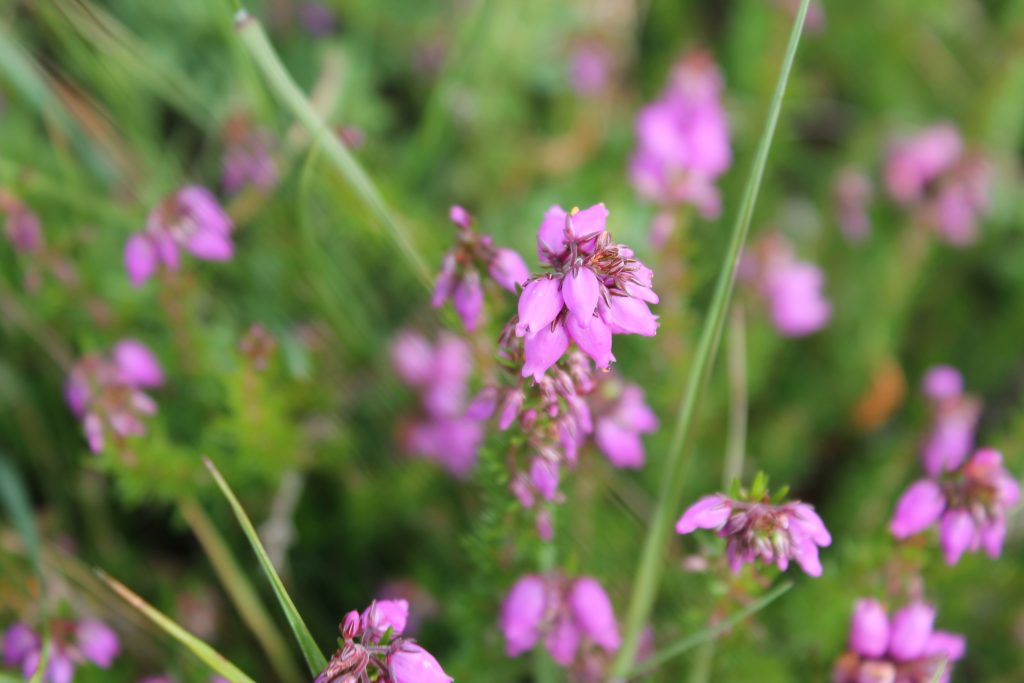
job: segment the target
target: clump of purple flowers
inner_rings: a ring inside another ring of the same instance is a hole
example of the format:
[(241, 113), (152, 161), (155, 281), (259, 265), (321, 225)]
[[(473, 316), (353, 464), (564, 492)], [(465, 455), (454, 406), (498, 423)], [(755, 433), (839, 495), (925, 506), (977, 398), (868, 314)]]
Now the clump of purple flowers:
[[(108, 669), (120, 652), (120, 642), (116, 633), (102, 621), (91, 617), (76, 621), (64, 620), (53, 620), (50, 624), (50, 636), (52, 645), (45, 671), (41, 679), (45, 683), (71, 683), (77, 666), (89, 662), (102, 669)], [(5, 666), (20, 668), (26, 680), (31, 679), (37, 672), (42, 655), (42, 639), (26, 624), (18, 622), (8, 627), (3, 636), (3, 659)]]
[(758, 294), (767, 304), (772, 322), (780, 334), (789, 337), (805, 336), (821, 330), (828, 322), (831, 316), (831, 305), (823, 294), (824, 276), (822, 270), (813, 264), (798, 260), (791, 245), (779, 235), (771, 234), (761, 240), (754, 249), (745, 254), (741, 273), (744, 279), (753, 283)]
[[(874, 599), (862, 599), (856, 603), (851, 621), (849, 648), (836, 663), (833, 676), (834, 683), (947, 683), (951, 674), (951, 664), (963, 657), (966, 647), (965, 639), (961, 635), (934, 629), (935, 608), (923, 602), (912, 603), (897, 611), (890, 619), (882, 605)], [(941, 666), (945, 668), (939, 679), (935, 678)]]
[(990, 199), (991, 172), (988, 164), (980, 155), (965, 151), (960, 132), (951, 123), (939, 123), (925, 129), (914, 135), (896, 140), (891, 145), (886, 158), (885, 182), (888, 193), (898, 203), (912, 210), (918, 219), (951, 244), (959, 246), (970, 244), (976, 239), (978, 219), (989, 210)]
[(403, 636), (408, 616), (408, 603), (404, 600), (383, 600), (373, 602), (361, 615), (353, 610), (346, 615), (340, 627), (339, 649), (334, 653), (327, 666), (316, 678), (314, 683), (369, 683), (373, 681), (381, 683), (450, 683), (453, 679), (447, 675), (434, 657), (411, 639)]
[(706, 495), (688, 508), (676, 524), (677, 534), (688, 534), (700, 528), (716, 531), (720, 537), (727, 539), (726, 551), (729, 565), (733, 572), (739, 572), (743, 565), (759, 560), (767, 564), (775, 564), (782, 572), (788, 568), (790, 560), (795, 560), (808, 575), (818, 577), (823, 572), (819, 557), (819, 548), (831, 545), (831, 537), (823, 522), (811, 505), (798, 501), (779, 504), (769, 499), (766, 482), (759, 476), (752, 493), (746, 494), (742, 490), (735, 499), (722, 494)]
[(240, 115), (229, 119), (225, 132), (225, 149), (222, 162), (222, 183), (225, 193), (234, 194), (248, 186), (263, 191), (269, 190), (277, 184), (279, 176), (277, 165), (271, 154), (272, 138), (267, 132), (254, 128), (244, 116)]
[(444, 256), (441, 272), (436, 280), (432, 303), (435, 308), (440, 308), (449, 298), (467, 330), (472, 331), (479, 325), (484, 303), (484, 293), (480, 273), (480, 268), (485, 268), (495, 282), (510, 293), (516, 293), (517, 287), (523, 285), (529, 277), (529, 271), (521, 256), (512, 249), (494, 246), (492, 237), (474, 232), (472, 216), (463, 208), (457, 205), (450, 208), (450, 219), (458, 229), (458, 244)]
[(144, 231), (135, 234), (126, 243), (124, 257), (125, 267), (133, 283), (139, 286), (154, 275), (161, 265), (169, 271), (178, 271), (181, 259), (180, 250), (184, 249), (199, 259), (214, 261), (231, 260), (234, 249), (230, 234), (234, 224), (212, 193), (200, 186), (186, 186), (161, 201), (149, 214)]
[(926, 478), (913, 483), (899, 499), (890, 527), (894, 537), (904, 539), (923, 531), (937, 522), (945, 560), (950, 565), (956, 564), (965, 551), (976, 551), (982, 548), (993, 558), (1000, 556), (1006, 531), (1008, 509), (1020, 501), (1020, 485), (1003, 466), (1001, 453), (993, 449), (980, 449), (960, 467), (937, 478)]
[(472, 358), (469, 346), (465, 341), (450, 333), (442, 333), (433, 347), (423, 336), (413, 332), (403, 332), (393, 342), (391, 352), (393, 366), (400, 377), (408, 384), (418, 390), (424, 416), (412, 424), (405, 434), (405, 444), (408, 450), (438, 462), (456, 476), (465, 476), (473, 467), (484, 432), (482, 421), (489, 414), (479, 415), (480, 408), (475, 404), (467, 405), (467, 384), (472, 368)]
[(607, 594), (596, 579), (588, 577), (571, 579), (558, 575), (541, 575), (531, 574), (522, 577), (515, 583), (503, 601), (500, 618), (500, 628), (504, 635), (508, 657), (514, 657), (530, 650), (541, 640), (555, 662), (564, 667), (572, 667), (583, 672), (599, 669), (606, 655), (615, 653), (622, 644), (612, 604)]
[(655, 336), (658, 318), (650, 312), (647, 303), (658, 303), (658, 297), (651, 288), (653, 272), (636, 258), (631, 248), (613, 243), (605, 227), (608, 211), (602, 203), (581, 211), (577, 209), (567, 212), (557, 206), (551, 207), (545, 215), (538, 233), (538, 256), (553, 272), (534, 277), (525, 286), (519, 300), (517, 319), (514, 326), (515, 335), (524, 339), (524, 361), (521, 372), (523, 377), (532, 376), (538, 383), (546, 371), (563, 356), (572, 341), (597, 364), (598, 368), (605, 369), (615, 360), (612, 350), (612, 334), (636, 334)]
[(65, 398), (73, 413), (81, 420), (89, 448), (95, 453), (101, 452), (110, 435), (120, 444), (126, 438), (146, 434), (144, 419), (157, 411), (156, 402), (142, 390), (162, 386), (165, 380), (162, 369), (154, 354), (142, 343), (133, 339), (124, 339), (116, 345), (109, 356), (90, 354), (80, 359), (71, 369), (65, 387)]
[(664, 91), (658, 99), (642, 109), (636, 120), (637, 147), (629, 166), (630, 179), (640, 195), (662, 205), (694, 204), (704, 217), (715, 217), (721, 212), (721, 197), (714, 181), (732, 164), (727, 117), (721, 102), (722, 78), (710, 55), (703, 51), (694, 51), (679, 60)]

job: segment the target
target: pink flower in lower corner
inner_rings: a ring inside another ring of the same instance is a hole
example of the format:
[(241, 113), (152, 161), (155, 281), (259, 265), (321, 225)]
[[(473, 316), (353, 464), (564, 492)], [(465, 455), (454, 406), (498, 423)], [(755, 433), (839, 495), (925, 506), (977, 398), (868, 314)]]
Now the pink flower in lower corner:
[(1006, 531), (1008, 510), (1020, 501), (1020, 488), (1018, 482), (1003, 466), (1001, 453), (993, 449), (980, 449), (957, 470), (943, 474), (940, 479), (923, 479), (912, 484), (899, 499), (889, 528), (897, 539), (905, 539), (938, 524), (940, 540), (946, 562), (951, 565), (956, 564), (965, 552), (983, 550), (993, 558), (1000, 556)]
[(881, 603), (873, 599), (862, 599), (856, 603), (850, 627), (849, 649), (840, 657), (835, 666), (833, 679), (834, 683), (872, 683), (877, 682), (932, 683), (940, 668), (944, 666), (944, 672), (938, 681), (945, 683), (949, 680), (953, 663), (963, 657), (966, 647), (966, 640), (960, 635), (934, 629), (935, 608), (923, 602), (912, 603), (895, 612), (890, 619)]
[(171, 271), (179, 270), (182, 248), (201, 260), (224, 261), (232, 259), (234, 251), (231, 235), (233, 222), (210, 191), (200, 186), (186, 186), (167, 197), (150, 212), (144, 231), (133, 235), (126, 243), (124, 257), (126, 269), (134, 285), (140, 285), (154, 275), (161, 266)]
[(795, 560), (809, 576), (820, 576), (822, 572), (818, 548), (831, 545), (831, 536), (812, 506), (799, 500), (776, 505), (768, 501), (767, 495), (757, 500), (735, 500), (719, 493), (701, 498), (687, 509), (675, 525), (678, 534), (689, 534), (699, 528), (716, 531), (720, 537), (727, 539), (727, 556), (731, 570), (736, 573), (746, 564), (759, 560), (766, 564), (773, 564), (783, 571), (787, 569), (791, 560)]
[(610, 599), (598, 581), (590, 577), (570, 579), (556, 575), (543, 576), (530, 574), (522, 577), (513, 585), (502, 604), (499, 625), (506, 640), (506, 653), (512, 658), (532, 649), (538, 642), (542, 642), (556, 663), (564, 667), (581, 666), (591, 644), (609, 654), (616, 652), (621, 643), (618, 627)]
[[(120, 642), (116, 633), (102, 621), (90, 617), (74, 622), (56, 621), (51, 624), (51, 632), (61, 634), (54, 638), (42, 679), (43, 683), (72, 683), (76, 668), (83, 664), (91, 664), (102, 669), (108, 669), (120, 652)], [(19, 668), (27, 681), (36, 674), (42, 658), (42, 640), (33, 630), (23, 623), (16, 623), (7, 628), (3, 636), (3, 662), (5, 666)]]

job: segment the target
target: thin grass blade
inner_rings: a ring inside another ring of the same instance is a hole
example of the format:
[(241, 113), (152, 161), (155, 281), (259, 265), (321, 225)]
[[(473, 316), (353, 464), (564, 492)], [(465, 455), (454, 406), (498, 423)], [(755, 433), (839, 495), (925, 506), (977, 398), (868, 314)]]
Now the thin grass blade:
[(208, 645), (187, 631), (147, 602), (120, 582), (97, 569), (97, 576), (124, 600), (143, 614), (165, 632), (183, 645), (216, 673), (232, 683), (256, 683), (253, 679), (244, 673), (228, 660)]
[(625, 623), (623, 644), (612, 667), (612, 680), (618, 680), (629, 670), (636, 655), (640, 635), (652, 609), (664, 567), (663, 554), (672, 530), (672, 518), (681, 511), (684, 482), (693, 450), (685, 448), (721, 336), (741, 254), (749, 228), (786, 88), (809, 5), (809, 0), (802, 0), (789, 40), (766, 120), (732, 230), (729, 246), (716, 285), (711, 305), (704, 323), (677, 416), (671, 442), (667, 454), (660, 495), (641, 553)]
[(689, 636), (662, 650), (636, 665), (627, 676), (631, 678), (650, 672), (673, 658), (677, 657), (702, 644), (714, 641), (742, 621), (765, 608), (790, 590), (794, 586), (793, 582), (785, 582), (754, 602), (725, 620)]
[(45, 581), (41, 558), (41, 545), (26, 487), (18, 471), (4, 454), (0, 454), (0, 501), (14, 529), (22, 539), (29, 559), (41, 583)]
[(302, 652), (311, 673), (316, 676), (326, 667), (327, 661), (316, 643), (284, 586), (261, 542), (255, 529), (243, 508), (215, 465), (208, 458), (204, 458), (204, 462), (224, 496), (228, 501), (238, 521), (250, 543), (270, 583)]

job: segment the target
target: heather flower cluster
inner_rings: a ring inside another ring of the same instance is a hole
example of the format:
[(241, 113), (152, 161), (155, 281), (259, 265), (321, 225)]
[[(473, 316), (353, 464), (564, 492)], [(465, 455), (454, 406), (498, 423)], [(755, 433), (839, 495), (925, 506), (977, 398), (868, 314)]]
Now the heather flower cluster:
[(353, 610), (347, 614), (339, 628), (342, 637), (339, 648), (331, 658), (327, 666), (316, 678), (314, 683), (369, 683), (373, 681), (381, 683), (450, 683), (453, 679), (447, 675), (434, 657), (411, 639), (403, 636), (407, 624), (409, 608), (406, 600), (380, 600), (373, 603), (361, 614)]
[(958, 246), (970, 245), (976, 238), (979, 220), (990, 208), (991, 173), (988, 162), (977, 154), (966, 151), (959, 131), (951, 123), (939, 123), (908, 137), (896, 140), (890, 145), (885, 164), (885, 185), (890, 196), (901, 205), (910, 209), (921, 222), (931, 228), (948, 243)]
[(405, 446), (409, 451), (436, 461), (456, 476), (463, 477), (473, 468), (484, 433), (482, 421), (490, 414), (480, 414), (481, 408), (476, 402), (467, 405), (467, 386), (472, 367), (472, 359), (469, 345), (457, 336), (446, 332), (440, 334), (437, 343), (433, 347), (421, 334), (407, 331), (396, 337), (391, 348), (392, 363), (398, 375), (409, 385), (419, 391), (422, 416), (407, 429), (404, 440)]
[(948, 366), (937, 366), (928, 371), (923, 382), (923, 391), (935, 406), (935, 421), (922, 451), (922, 462), (927, 476), (911, 484), (898, 501), (889, 529), (896, 538), (905, 539), (917, 534), (938, 523), (940, 542), (946, 562), (951, 565), (956, 564), (965, 552), (983, 549), (994, 559), (1001, 554), (1006, 531), (1008, 509), (1020, 502), (1020, 485), (1002, 465), (1002, 453), (990, 448), (979, 449), (968, 459), (974, 438), (974, 431), (980, 409), (979, 400), (963, 393), (963, 378), (956, 369)]
[(743, 496), (740, 500), (730, 498), (722, 494), (715, 494), (703, 497), (688, 508), (676, 523), (676, 531), (680, 534), (689, 534), (699, 528), (716, 531), (720, 537), (727, 539), (726, 553), (730, 569), (736, 574), (746, 564), (751, 564), (758, 560), (765, 564), (773, 564), (784, 572), (792, 559), (810, 576), (820, 576), (822, 572), (818, 548), (831, 545), (831, 537), (823, 522), (811, 505), (798, 501), (775, 505), (765, 492), (760, 495)]
[(279, 176), (277, 165), (271, 154), (272, 138), (267, 132), (253, 128), (243, 116), (237, 116), (228, 121), (225, 133), (225, 148), (222, 164), (223, 168), (221, 181), (225, 192), (234, 194), (249, 186), (261, 191), (269, 190), (277, 184)]
[[(51, 645), (45, 670), (40, 680), (44, 683), (72, 683), (77, 668), (85, 663), (107, 670), (120, 653), (120, 642), (116, 633), (102, 621), (90, 617), (76, 621), (66, 620), (52, 620), (49, 631)], [(20, 669), (26, 681), (37, 674), (42, 656), (43, 643), (39, 635), (24, 623), (19, 622), (8, 627), (3, 636), (3, 661), (5, 666)]]
[(132, 236), (126, 244), (124, 255), (125, 267), (133, 283), (138, 286), (150, 278), (162, 267), (169, 271), (176, 271), (180, 268), (182, 248), (200, 260), (223, 261), (232, 259), (234, 249), (231, 234), (234, 224), (212, 193), (200, 186), (186, 186), (164, 199), (150, 212), (144, 230)]
[(90, 354), (80, 359), (71, 369), (65, 385), (65, 398), (71, 410), (81, 421), (89, 448), (95, 453), (102, 452), (111, 439), (118, 444), (123, 444), (125, 439), (145, 435), (145, 419), (157, 411), (157, 403), (143, 390), (162, 386), (164, 382), (163, 370), (153, 353), (142, 343), (133, 339), (125, 339), (118, 343), (108, 355)]
[(472, 332), (478, 327), (483, 310), (484, 292), (480, 274), (481, 268), (486, 269), (492, 279), (504, 289), (514, 294), (519, 286), (523, 285), (529, 277), (529, 271), (521, 256), (512, 249), (494, 246), (491, 236), (476, 233), (473, 228), (473, 218), (463, 207), (451, 206), (449, 217), (458, 230), (458, 244), (444, 256), (441, 272), (436, 280), (432, 303), (437, 309), (450, 299), (454, 308), (468, 331)]
[(658, 99), (641, 110), (636, 120), (637, 148), (629, 164), (629, 177), (640, 196), (667, 207), (692, 203), (704, 217), (717, 217), (721, 210), (721, 197), (715, 182), (731, 165), (728, 123), (721, 101), (722, 78), (710, 55), (702, 51), (695, 51), (679, 60), (664, 91)]
[(787, 337), (805, 336), (821, 330), (830, 320), (832, 311), (830, 303), (824, 296), (824, 275), (821, 269), (815, 265), (797, 259), (791, 245), (779, 235), (769, 234), (745, 254), (741, 267), (741, 276), (750, 283), (767, 306), (772, 323), (780, 334)]
[[(953, 663), (963, 657), (966, 646), (964, 636), (934, 629), (935, 607), (922, 602), (914, 602), (902, 608), (889, 617), (883, 605), (873, 599), (862, 599), (856, 603), (851, 621), (848, 651), (840, 657), (835, 666), (833, 676), (833, 683), (946, 683), (950, 679)], [(936, 678), (941, 667), (942, 674)]]
[(558, 575), (541, 575), (531, 574), (522, 577), (513, 585), (502, 604), (500, 618), (500, 628), (505, 637), (506, 653), (512, 658), (532, 649), (541, 641), (555, 662), (564, 667), (571, 667), (589, 681), (604, 668), (608, 655), (617, 652), (621, 642), (613, 607), (608, 596), (598, 581), (590, 577), (568, 578)]

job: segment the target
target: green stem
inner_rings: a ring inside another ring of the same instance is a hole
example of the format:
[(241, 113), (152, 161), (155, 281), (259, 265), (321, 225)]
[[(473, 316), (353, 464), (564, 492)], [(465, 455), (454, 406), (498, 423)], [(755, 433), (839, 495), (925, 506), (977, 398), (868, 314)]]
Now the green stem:
[(628, 678), (633, 678), (653, 670), (668, 661), (685, 653), (695, 647), (704, 643), (712, 642), (728, 631), (740, 622), (763, 609), (779, 598), (793, 587), (793, 582), (785, 582), (732, 616), (695, 634), (691, 635), (660, 651), (635, 666), (628, 674)]
[(283, 681), (298, 681), (304, 678), (292, 656), (288, 645), (274, 623), (256, 591), (246, 576), (230, 548), (206, 513), (193, 499), (180, 501), (179, 510), (198, 540), (215, 571), (220, 582), (245, 623), (259, 642), (278, 677)]
[(430, 272), (420, 254), (413, 246), (406, 233), (393, 216), (383, 197), (374, 183), (359, 163), (326, 124), (289, 74), (270, 42), (260, 23), (245, 11), (240, 9), (235, 19), (238, 35), (267, 80), (271, 88), (311, 134), (313, 144), (322, 147), (325, 154), (352, 188), (360, 197), (391, 236), (424, 285), (429, 288), (431, 284)]
[(664, 565), (662, 554), (670, 536), (673, 518), (680, 510), (685, 479), (693, 451), (686, 448), (693, 421), (712, 366), (712, 361), (719, 342), (740, 256), (749, 228), (772, 140), (778, 120), (784, 95), (810, 0), (802, 0), (789, 40), (780, 73), (768, 111), (768, 115), (745, 188), (723, 267), (720, 271), (709, 312), (703, 327), (676, 420), (675, 427), (667, 454), (661, 489), (653, 519), (648, 529), (635, 578), (624, 629), (624, 641), (612, 666), (611, 680), (620, 680), (627, 673), (635, 658), (641, 633), (649, 617), (658, 589)]
[(728, 366), (730, 397), (730, 407), (728, 436), (722, 486), (724, 491), (728, 490), (733, 481), (741, 478), (743, 469), (748, 416), (748, 402), (745, 323), (743, 307), (738, 302), (733, 308), (730, 319), (728, 354)]

